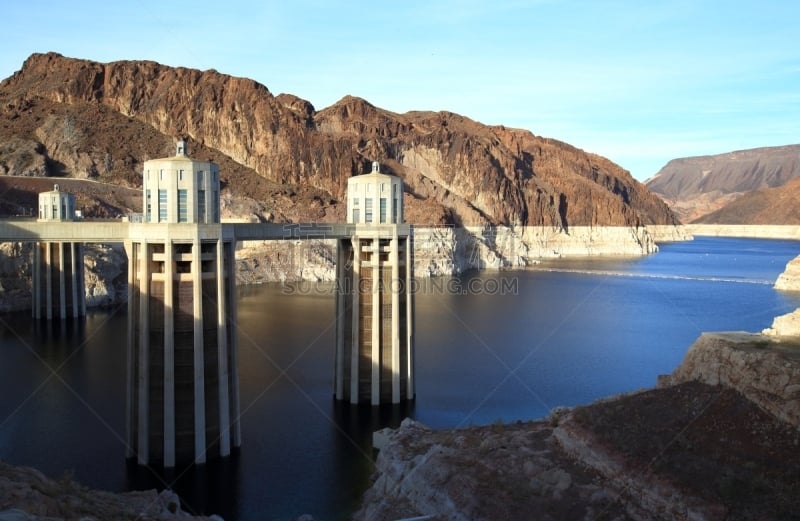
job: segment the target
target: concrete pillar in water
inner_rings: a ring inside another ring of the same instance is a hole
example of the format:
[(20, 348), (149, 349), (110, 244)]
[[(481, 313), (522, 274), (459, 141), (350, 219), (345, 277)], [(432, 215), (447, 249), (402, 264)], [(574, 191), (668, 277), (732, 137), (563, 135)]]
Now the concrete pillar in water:
[[(58, 319), (76, 318), (85, 315), (84, 265), (82, 244), (78, 243), (62, 242), (39, 242), (34, 245), (32, 277), (32, 317), (36, 319)], [(75, 195), (60, 191), (59, 186), (55, 185), (53, 191), (39, 193), (39, 222), (62, 222), (75, 220)]]
[(219, 224), (219, 172), (216, 164), (187, 158), (184, 142), (179, 143), (176, 157), (145, 161), (143, 176), (144, 215), (142, 223), (133, 223), (125, 245), (129, 260), (128, 417), (128, 457), (137, 459), (139, 464), (169, 467), (194, 463), (201, 464), (210, 458), (228, 456), (240, 443), (237, 348), (233, 317), (235, 312), (234, 237)]
[(413, 307), (411, 288), (413, 273), (413, 254), (411, 250), (411, 227), (403, 222), (403, 184), (399, 177), (381, 174), (378, 163), (374, 163), (371, 174), (352, 177), (348, 180), (347, 197), (347, 221), (354, 225), (353, 237), (337, 240), (337, 321), (334, 391), (335, 399), (352, 403), (396, 404), (415, 398), (414, 378)]

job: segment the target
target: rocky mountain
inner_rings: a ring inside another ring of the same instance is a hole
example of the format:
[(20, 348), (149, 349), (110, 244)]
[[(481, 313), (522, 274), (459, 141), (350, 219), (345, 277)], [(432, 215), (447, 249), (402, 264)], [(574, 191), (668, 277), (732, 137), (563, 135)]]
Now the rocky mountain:
[[(654, 176), (644, 183), (649, 189), (663, 198), (685, 224), (718, 210), (747, 193), (762, 189), (782, 186), (790, 180), (800, 176), (800, 144), (737, 151), (723, 154), (675, 159), (669, 162)], [(766, 224), (783, 224), (784, 217), (776, 211)], [(717, 221), (712, 222), (731, 224), (735, 221)]]
[(693, 220), (699, 224), (746, 224), (751, 225), (766, 224), (789, 225), (800, 225), (800, 178), (795, 178), (778, 187), (772, 188), (766, 188), (746, 193), (717, 210)]
[(567, 229), (571, 226), (675, 224), (675, 217), (666, 206), (614, 162), (555, 140), (536, 136), (529, 131), (484, 125), (449, 112), (413, 112), (398, 114), (373, 106), (365, 100), (349, 96), (319, 112), (308, 102), (290, 94), (272, 95), (266, 87), (252, 80), (214, 72), (169, 67), (147, 61), (123, 61), (104, 64), (50, 53), (30, 55), (20, 71), (0, 83), (0, 174), (65, 176), (99, 180), (139, 188), (143, 160), (171, 155), (175, 136), (188, 136), (192, 156), (220, 163), (229, 215), (245, 216), (255, 220), (295, 221), (300, 220), (331, 221), (344, 219), (343, 200), (347, 177), (368, 171), (371, 160), (381, 161), (383, 170), (401, 176), (406, 184), (406, 219), (414, 224), (543, 225)]

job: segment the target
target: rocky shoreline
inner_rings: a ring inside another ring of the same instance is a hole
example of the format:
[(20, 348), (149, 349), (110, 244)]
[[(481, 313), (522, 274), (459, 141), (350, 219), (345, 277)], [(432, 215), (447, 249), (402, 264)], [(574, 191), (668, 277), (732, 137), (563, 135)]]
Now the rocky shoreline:
[(587, 406), (555, 411), (548, 420), (440, 431), (434, 431), (408, 419), (398, 429), (381, 431), (376, 437), (382, 441), (374, 481), (355, 520), (388, 520), (421, 516), (433, 520), (511, 519), (523, 512), (537, 519), (624, 520), (790, 520), (800, 509), (800, 409), (800, 328), (777, 334), (708, 334), (700, 336), (674, 374), (660, 378), (657, 388), (605, 399)]
[(55, 480), (47, 477), (37, 470), (27, 467), (19, 467), (0, 462), (0, 521), (109, 520), (153, 521), (188, 520), (222, 521), (218, 516), (196, 517), (182, 511), (180, 499), (175, 493), (165, 490), (159, 493), (155, 490), (114, 493), (89, 489), (77, 483), (68, 476)]
[[(800, 309), (776, 318), (771, 327), (759, 333), (707, 333), (698, 338), (674, 373), (660, 377), (655, 388), (600, 400), (594, 404), (568, 409), (554, 409), (547, 420), (436, 431), (408, 419), (397, 430), (385, 429), (375, 434), (375, 445), (380, 447), (373, 483), (354, 519), (376, 521), (409, 518), (440, 520), (509, 519), (524, 513), (542, 521), (563, 519), (635, 521), (690, 519), (699, 521), (748, 520), (758, 521), (794, 519), (800, 508), (800, 342)], [(798, 290), (800, 257), (790, 261), (775, 288)]]

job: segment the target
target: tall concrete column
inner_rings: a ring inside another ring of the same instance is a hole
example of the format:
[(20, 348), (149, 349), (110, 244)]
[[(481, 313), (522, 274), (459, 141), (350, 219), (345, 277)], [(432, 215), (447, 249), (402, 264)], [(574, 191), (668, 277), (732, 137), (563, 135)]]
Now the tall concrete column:
[(150, 246), (146, 239), (140, 242), (139, 273), (139, 311), (138, 322), (134, 321), (129, 327), (138, 327), (138, 338), (139, 344), (138, 348), (137, 395), (138, 405), (136, 413), (137, 419), (137, 451), (139, 465), (147, 465), (149, 460), (149, 359), (150, 309), (150, 288), (151, 278), (150, 269), (151, 255)]
[(52, 262), (52, 244), (49, 242), (45, 242), (45, 260), (44, 264), (45, 272), (45, 282), (46, 294), (45, 298), (46, 306), (46, 318), (51, 321), (53, 317), (53, 282), (52, 278), (53, 273)]
[(236, 289), (235, 240), (223, 243), (224, 250), (223, 255), (224, 263), (223, 268), (227, 274), (225, 290), (220, 298), (224, 298), (227, 304), (227, 314), (224, 318), (226, 332), (228, 332), (228, 347), (230, 362), (228, 368), (229, 377), (232, 381), (230, 387), (232, 391), (231, 404), (231, 410), (229, 411), (230, 427), (233, 431), (231, 440), (233, 447), (240, 447), (242, 443), (240, 417), (240, 394), (238, 366), (238, 347), (236, 329), (237, 306)]
[(192, 254), (191, 269), (193, 284), (194, 347), (194, 428), (195, 450), (195, 463), (201, 464), (206, 462), (206, 441), (205, 392), (205, 371), (203, 318), (202, 285), (201, 243), (199, 238), (195, 238), (192, 244)]
[(67, 270), (65, 264), (64, 243), (62, 242), (57, 243), (58, 266), (59, 270), (58, 276), (59, 306), (59, 318), (64, 319), (66, 318), (66, 300)]
[(371, 405), (379, 405), (381, 402), (380, 375), (381, 377), (381, 353), (382, 349), (381, 340), (382, 333), (380, 310), (381, 312), (381, 291), (380, 287), (381, 281), (380, 241), (376, 236), (372, 240), (372, 248), (371, 259), (369, 268), (372, 274), (372, 285), (371, 292), (372, 312), (371, 321), (372, 325), (371, 366)]
[(35, 242), (33, 249), (32, 299), (32, 318), (37, 319), (41, 319), (42, 291), (41, 293), (42, 276), (41, 278), (42, 264), (41, 245)]
[(400, 389), (400, 377), (402, 370), (400, 366), (401, 343), (400, 340), (400, 293), (404, 288), (399, 287), (406, 282), (401, 281), (399, 275), (399, 241), (396, 234), (391, 240), (391, 286), (388, 290), (391, 291), (392, 308), (391, 339), (392, 369), (391, 367), (392, 381), (391, 385), (392, 391), (392, 403), (396, 404), (401, 402)]
[(409, 287), (411, 282), (414, 277), (413, 270), (414, 263), (413, 256), (414, 245), (413, 244), (413, 228), (411, 228), (408, 235), (404, 241), (405, 245), (405, 272), (406, 274), (404, 282), (406, 286), (406, 335), (401, 340), (406, 350), (406, 365), (407, 384), (406, 399), (414, 399), (416, 394), (415, 385), (415, 358), (414, 343), (415, 309), (414, 302), (415, 296), (413, 288)]
[(175, 312), (174, 292), (176, 273), (174, 255), (174, 246), (171, 241), (166, 241), (164, 249), (164, 346), (163, 362), (164, 366), (163, 373), (163, 427), (164, 431), (163, 454), (163, 462), (165, 467), (174, 467), (176, 458), (175, 405)]
[(128, 300), (127, 315), (128, 333), (126, 345), (127, 349), (126, 408), (126, 460), (135, 457), (134, 444), (133, 403), (133, 397), (136, 390), (133, 375), (135, 364), (135, 333), (133, 329), (136, 325), (134, 319), (135, 315), (134, 308), (136, 286), (136, 271), (138, 264), (138, 251), (134, 249), (134, 243), (126, 239), (124, 246), (128, 260)]
[(350, 402), (356, 405), (359, 401), (359, 367), (360, 321), (360, 297), (361, 283), (360, 279), (361, 269), (361, 239), (355, 236), (352, 240), (352, 245), (354, 250), (353, 271), (353, 284), (354, 288), (352, 298), (353, 313), (352, 314), (352, 334), (351, 339), (347, 339), (350, 343), (351, 370), (350, 373)]
[(84, 255), (84, 249), (82, 244), (78, 244), (78, 253), (80, 261), (77, 265), (77, 278), (78, 282), (77, 285), (78, 289), (79, 309), (80, 316), (86, 316), (85, 272)]
[(346, 287), (348, 283), (346, 268), (347, 261), (347, 249), (343, 239), (337, 239), (336, 284), (337, 289), (336, 298), (336, 327), (337, 331), (335, 357), (334, 384), (334, 395), (337, 400), (344, 400), (344, 376), (345, 364), (344, 341), (344, 334), (338, 332), (343, 332), (345, 327), (347, 303), (351, 289)]
[(215, 264), (217, 300), (217, 338), (218, 383), (219, 395), (220, 455), (225, 456), (230, 455), (231, 445), (230, 418), (229, 374), (228, 357), (229, 349), (226, 322), (225, 288), (226, 278), (224, 256), (224, 241), (220, 238), (216, 243), (216, 255)]
[(77, 318), (80, 314), (81, 305), (80, 304), (78, 287), (83, 288), (80, 282), (82, 280), (77, 268), (80, 265), (82, 265), (82, 257), (80, 254), (80, 249), (79, 244), (74, 242), (69, 244), (69, 249), (71, 276), (70, 279), (72, 283), (71, 286), (72, 318)]

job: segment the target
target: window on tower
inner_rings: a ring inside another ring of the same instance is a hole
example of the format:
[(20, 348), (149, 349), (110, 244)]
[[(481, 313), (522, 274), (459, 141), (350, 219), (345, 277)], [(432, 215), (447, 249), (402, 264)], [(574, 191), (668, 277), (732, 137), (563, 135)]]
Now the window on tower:
[(373, 209), (372, 205), (373, 201), (370, 197), (365, 200), (365, 222), (368, 223), (372, 223), (373, 215)]
[(166, 222), (168, 217), (167, 196), (167, 190), (158, 189), (158, 194), (159, 217), (158, 222)]
[(184, 223), (188, 222), (188, 194), (186, 189), (178, 189), (178, 223)]

